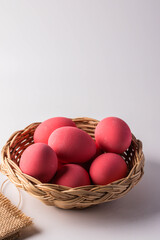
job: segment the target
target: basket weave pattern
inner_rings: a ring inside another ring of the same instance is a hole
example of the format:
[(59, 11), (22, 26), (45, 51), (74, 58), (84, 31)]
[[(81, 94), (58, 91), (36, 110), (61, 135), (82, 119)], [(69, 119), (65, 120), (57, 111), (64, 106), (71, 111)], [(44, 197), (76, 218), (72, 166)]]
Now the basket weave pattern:
[[(142, 145), (141, 141), (136, 139), (132, 133), (132, 141), (130, 147), (122, 155), (126, 162), (128, 166), (129, 172), (128, 176), (112, 183), (107, 185), (94, 185), (84, 186), (73, 188), (52, 184), (47, 183), (45, 184), (32, 177), (22, 173), (18, 165), (20, 159), (23, 152), (29, 145), (33, 144), (33, 135), (36, 128), (40, 123), (33, 123), (25, 128), (24, 130), (18, 131), (13, 134), (7, 142), (3, 148), (1, 154), (1, 172), (6, 175), (7, 175), (11, 182), (12, 182), (19, 188), (23, 189), (32, 195), (36, 197), (42, 201), (46, 204), (56, 206), (60, 208), (66, 209), (77, 208), (85, 208), (94, 205), (114, 200), (119, 198), (123, 196), (138, 183), (141, 178), (143, 174), (144, 164), (144, 156), (142, 150)], [(85, 131), (94, 139), (94, 134), (95, 128), (99, 121), (91, 118), (76, 118), (71, 120), (73, 120), (77, 126), (77, 127)]]

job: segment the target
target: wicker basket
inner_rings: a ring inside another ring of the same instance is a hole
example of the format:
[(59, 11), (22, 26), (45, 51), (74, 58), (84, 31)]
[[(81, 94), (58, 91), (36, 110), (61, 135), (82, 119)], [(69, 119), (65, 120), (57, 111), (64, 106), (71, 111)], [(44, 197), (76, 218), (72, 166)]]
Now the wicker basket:
[[(143, 174), (144, 162), (144, 156), (142, 150), (142, 144), (140, 140), (137, 140), (132, 134), (132, 142), (128, 150), (122, 154), (127, 164), (129, 169), (129, 173), (127, 177), (119, 180), (107, 185), (93, 185), (71, 188), (54, 184), (45, 184), (32, 177), (22, 173), (18, 165), (22, 153), (29, 145), (33, 144), (33, 135), (36, 128), (40, 123), (33, 123), (25, 128), (24, 130), (18, 131), (13, 134), (7, 142), (3, 148), (1, 154), (1, 172), (6, 175), (7, 175), (11, 182), (15, 184), (18, 188), (22, 188), (30, 194), (36, 197), (42, 201), (46, 204), (56, 206), (60, 208), (66, 209), (79, 208), (84, 208), (98, 204), (114, 200), (119, 198), (123, 196), (138, 183), (141, 178)], [(88, 118), (77, 118), (73, 119), (78, 128), (85, 130), (94, 140), (94, 134), (95, 128), (99, 121), (94, 119)]]

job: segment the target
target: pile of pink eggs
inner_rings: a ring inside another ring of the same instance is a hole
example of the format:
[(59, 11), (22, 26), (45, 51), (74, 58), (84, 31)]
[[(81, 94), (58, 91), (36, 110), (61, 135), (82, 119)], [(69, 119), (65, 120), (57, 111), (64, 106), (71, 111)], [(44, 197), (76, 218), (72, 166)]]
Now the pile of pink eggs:
[(94, 184), (97, 185), (105, 185), (122, 178), (126, 177), (128, 173), (128, 168), (126, 163), (121, 154), (128, 149), (131, 143), (132, 137), (131, 131), (129, 127), (122, 119), (115, 117), (107, 117), (100, 121), (96, 127), (95, 132), (95, 139), (94, 141), (88, 133), (76, 127), (76, 124), (71, 119), (63, 117), (54, 117), (42, 122), (36, 129), (34, 133), (34, 143), (25, 149), (20, 159), (19, 166), (22, 172), (35, 178), (41, 182), (61, 185), (69, 187), (76, 187)]

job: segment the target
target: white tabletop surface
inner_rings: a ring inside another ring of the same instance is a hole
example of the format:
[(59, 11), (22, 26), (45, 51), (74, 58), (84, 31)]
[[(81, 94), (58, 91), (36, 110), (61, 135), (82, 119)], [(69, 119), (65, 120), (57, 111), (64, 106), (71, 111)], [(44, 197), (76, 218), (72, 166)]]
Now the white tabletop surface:
[[(124, 240), (159, 239), (160, 229), (160, 103), (160, 1), (156, 0), (136, 0), (132, 1), (122, 0), (108, 1), (96, 0), (56, 0), (11, 0), (0, 0), (0, 7), (0, 143), (1, 149), (13, 132), (23, 128), (33, 122), (42, 121), (53, 116), (80, 117), (86, 116), (100, 119), (109, 116), (118, 116), (126, 121), (137, 138), (142, 139), (145, 158), (145, 174), (141, 181), (124, 197), (116, 201), (83, 210), (63, 210), (45, 205), (25, 192), (21, 191), (22, 197), (21, 210), (33, 219), (34, 226), (22, 234), (25, 239), (35, 240), (54, 239), (58, 240), (67, 239), (90, 239), (95, 240), (99, 239)], [(3, 192), (14, 204), (18, 204), (18, 193), (14, 185), (8, 183)], [(0, 173), (0, 185), (7, 178)]]

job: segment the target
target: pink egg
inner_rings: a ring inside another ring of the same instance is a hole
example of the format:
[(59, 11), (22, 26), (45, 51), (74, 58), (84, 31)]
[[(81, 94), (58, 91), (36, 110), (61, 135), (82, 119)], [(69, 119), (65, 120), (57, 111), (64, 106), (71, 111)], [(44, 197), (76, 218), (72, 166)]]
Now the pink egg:
[(128, 171), (126, 162), (124, 160), (120, 155), (113, 153), (105, 153), (99, 156), (92, 162), (89, 173), (90, 173), (90, 176), (94, 184), (99, 185), (105, 185), (122, 178), (125, 177), (126, 177)]
[(43, 183), (46, 183), (50, 181), (56, 172), (58, 167), (58, 160), (56, 154), (53, 150), (52, 148), (45, 144), (41, 143), (35, 143), (26, 148), (22, 154), (20, 161), (19, 166), (22, 172), (31, 176), (37, 179)]
[(75, 123), (70, 119), (69, 118), (61, 117), (53, 117), (55, 118), (51, 118), (41, 123), (36, 129), (34, 135), (34, 142), (37, 143), (39, 142), (48, 144), (48, 139), (51, 134), (55, 129), (65, 126), (69, 126), (76, 127)]
[(57, 173), (51, 182), (55, 184), (71, 187), (73, 187), (72, 188), (86, 185), (90, 185), (90, 180), (89, 175), (86, 170), (82, 167), (76, 164), (65, 164)]
[(95, 136), (96, 142), (100, 148), (107, 152), (119, 153), (123, 153), (129, 147), (131, 143), (132, 137), (131, 131), (129, 127), (122, 119), (115, 117), (108, 117), (99, 122), (96, 128), (95, 132)]
[(64, 127), (56, 129), (51, 135), (50, 135), (48, 143), (51, 148), (55, 151), (59, 160), (60, 161), (66, 163), (80, 163), (88, 161), (89, 159), (95, 155), (96, 151), (96, 146), (94, 141), (89, 134), (78, 128), (72, 127)]

